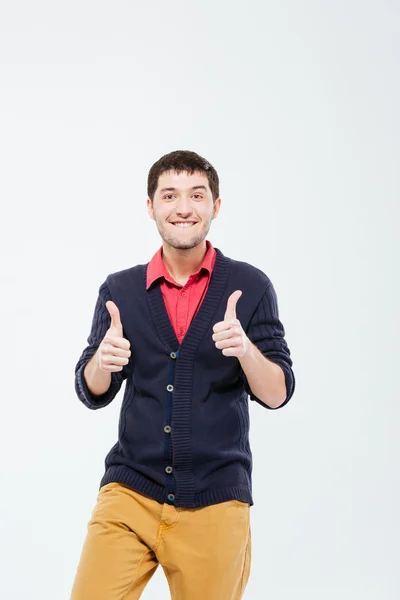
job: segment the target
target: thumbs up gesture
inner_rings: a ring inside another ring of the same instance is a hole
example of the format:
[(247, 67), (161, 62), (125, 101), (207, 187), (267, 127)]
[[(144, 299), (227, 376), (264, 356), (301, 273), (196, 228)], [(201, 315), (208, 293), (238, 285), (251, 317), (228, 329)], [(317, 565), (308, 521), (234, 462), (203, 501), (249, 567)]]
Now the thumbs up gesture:
[(234, 356), (238, 358), (242, 357), (248, 352), (250, 341), (242, 328), (240, 321), (236, 318), (236, 305), (243, 291), (237, 290), (232, 293), (228, 299), (224, 320), (214, 325), (212, 338), (215, 342), (216, 348), (221, 349), (224, 356)]
[(98, 348), (96, 355), (96, 364), (102, 371), (109, 372), (113, 372), (122, 371), (123, 367), (128, 364), (131, 354), (129, 341), (123, 337), (123, 330), (118, 307), (113, 301), (107, 301), (106, 307), (111, 317), (111, 324)]

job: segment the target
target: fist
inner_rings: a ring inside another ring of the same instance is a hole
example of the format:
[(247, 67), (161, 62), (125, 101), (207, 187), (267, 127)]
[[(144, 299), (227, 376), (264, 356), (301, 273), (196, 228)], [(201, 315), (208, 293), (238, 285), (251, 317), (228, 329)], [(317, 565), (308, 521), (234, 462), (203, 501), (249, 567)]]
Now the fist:
[(224, 320), (214, 325), (212, 338), (217, 348), (221, 350), (224, 356), (234, 356), (238, 358), (242, 357), (248, 352), (250, 341), (244, 331), (239, 320), (236, 318), (236, 305), (243, 292), (239, 290), (237, 290), (230, 295), (228, 300)]
[(128, 364), (131, 355), (130, 346), (130, 342), (123, 337), (123, 332), (119, 309), (113, 301), (107, 301), (106, 306), (111, 318), (111, 324), (98, 348), (96, 355), (96, 364), (102, 371), (109, 372), (115, 372), (122, 371), (123, 367)]

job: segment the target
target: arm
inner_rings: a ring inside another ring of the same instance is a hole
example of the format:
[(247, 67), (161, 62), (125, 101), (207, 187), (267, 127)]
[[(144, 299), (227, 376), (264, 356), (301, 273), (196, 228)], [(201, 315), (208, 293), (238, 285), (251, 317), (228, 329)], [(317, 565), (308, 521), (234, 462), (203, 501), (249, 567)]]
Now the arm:
[(112, 299), (107, 283), (105, 282), (100, 286), (99, 293), (94, 312), (90, 334), (87, 340), (88, 345), (84, 350), (75, 368), (75, 390), (79, 398), (85, 406), (91, 409), (96, 409), (101, 408), (107, 405), (113, 400), (120, 388), (124, 379), (128, 376), (130, 363), (123, 367), (121, 371), (114, 372), (110, 373), (102, 371), (97, 365), (96, 358), (96, 352), (111, 324), (111, 318), (106, 306), (106, 302)]
[(97, 355), (99, 351), (98, 348), (93, 356), (86, 365), (83, 371), (83, 375), (86, 383), (89, 390), (93, 396), (98, 396), (102, 395), (106, 393), (110, 387), (111, 383), (111, 373), (109, 372), (102, 371), (99, 367), (97, 363)]
[(245, 388), (251, 399), (269, 409), (276, 409), (286, 405), (294, 393), (295, 385), (295, 378), (291, 367), (293, 363), (290, 357), (290, 351), (284, 338), (285, 334), (284, 326), (279, 319), (279, 313), (276, 293), (272, 283), (270, 283), (254, 313), (246, 332), (247, 336), (250, 341), (248, 351), (244, 356), (239, 358), (241, 365), (241, 373)]
[(247, 381), (247, 388), (251, 390), (250, 392), (254, 399), (256, 397), (269, 408), (277, 408), (284, 403), (287, 396), (285, 377), (284, 372), (280, 366), (264, 356), (250, 340), (248, 346), (248, 350), (244, 356), (239, 358), (243, 373)]

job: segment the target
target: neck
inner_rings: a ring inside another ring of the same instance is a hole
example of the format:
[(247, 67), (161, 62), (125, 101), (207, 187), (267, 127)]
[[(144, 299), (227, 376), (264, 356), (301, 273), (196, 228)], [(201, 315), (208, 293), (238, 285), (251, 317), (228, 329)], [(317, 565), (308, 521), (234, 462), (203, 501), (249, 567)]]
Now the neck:
[(167, 269), (173, 278), (179, 283), (183, 281), (186, 282), (189, 277), (198, 270), (202, 262), (207, 251), (206, 241), (204, 239), (197, 247), (186, 250), (174, 248), (168, 245), (164, 241), (163, 246), (163, 252), (162, 257)]

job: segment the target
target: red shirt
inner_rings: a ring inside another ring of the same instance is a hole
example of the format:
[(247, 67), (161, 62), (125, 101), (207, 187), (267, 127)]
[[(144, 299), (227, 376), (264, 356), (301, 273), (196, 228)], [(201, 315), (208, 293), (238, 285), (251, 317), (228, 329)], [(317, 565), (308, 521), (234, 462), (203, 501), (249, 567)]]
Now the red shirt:
[(162, 258), (162, 247), (158, 250), (149, 263), (147, 273), (146, 290), (157, 280), (161, 278), (160, 287), (164, 300), (165, 306), (179, 343), (182, 341), (193, 318), (200, 306), (207, 291), (212, 272), (215, 264), (216, 256), (216, 251), (210, 242), (206, 240), (207, 251), (199, 268), (195, 273), (191, 275), (185, 285), (183, 286), (175, 281), (168, 271)]

